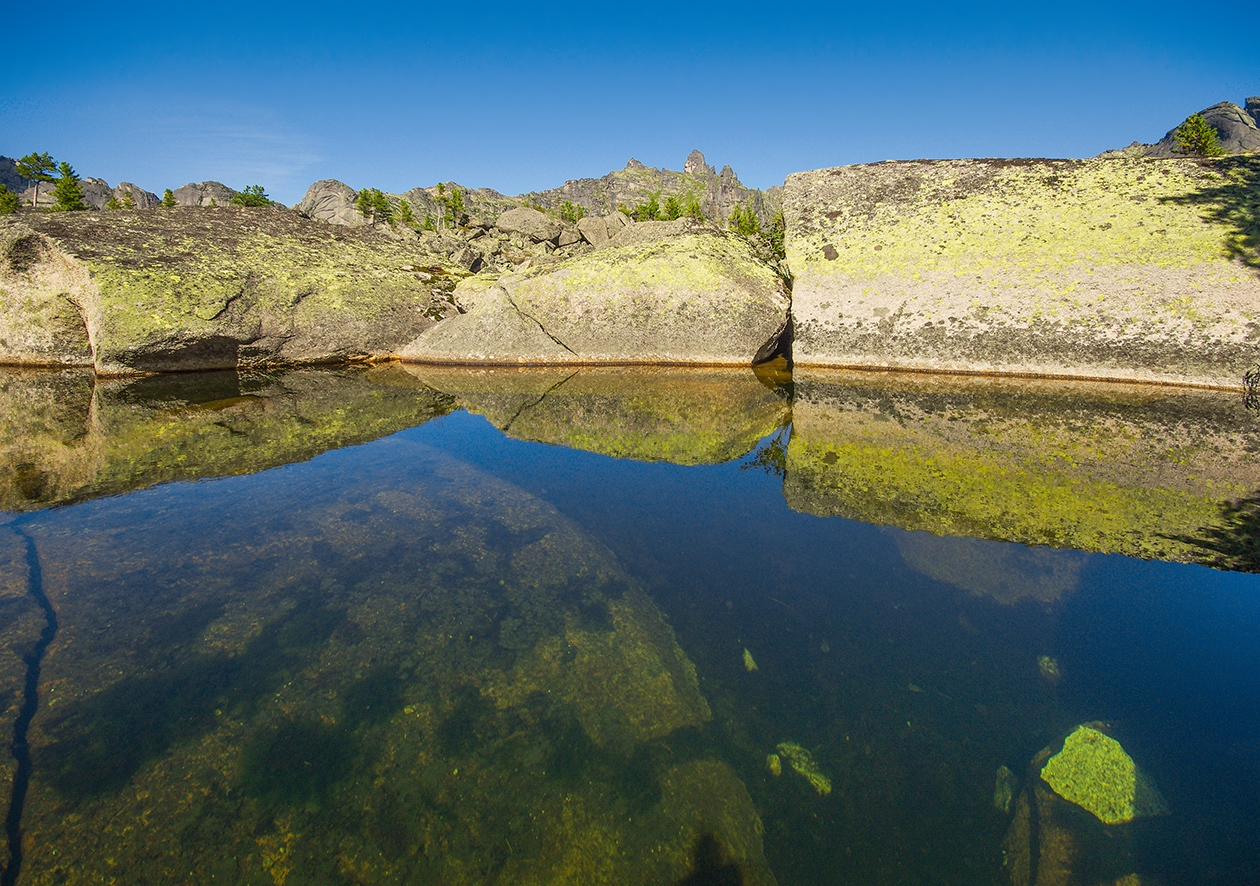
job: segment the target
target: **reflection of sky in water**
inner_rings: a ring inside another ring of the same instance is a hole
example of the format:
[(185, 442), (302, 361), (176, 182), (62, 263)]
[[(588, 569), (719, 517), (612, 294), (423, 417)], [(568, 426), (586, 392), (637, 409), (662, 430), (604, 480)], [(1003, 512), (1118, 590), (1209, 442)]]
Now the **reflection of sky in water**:
[[(1132, 836), (1137, 869), (1178, 883), (1237, 882), (1260, 861), (1256, 628), (1260, 617), (1257, 578), (1191, 567), (912, 533), (788, 510), (777, 475), (732, 464), (690, 467), (626, 461), (503, 437), (478, 417), (457, 413), (378, 441), (252, 476), (164, 487), (28, 516), (23, 529), (36, 543), (62, 628), (43, 666), (43, 703), (31, 735), (36, 769), (23, 823), (27, 842), (22, 884), (113, 875), (128, 867), (155, 882), (220, 877), (232, 882), (671, 882), (687, 872), (696, 838), (707, 832), (745, 868), (746, 882), (813, 883), (1003, 882), (999, 851), (1008, 820), (993, 808), (994, 771), (1005, 764), (1022, 778), (1033, 755), (1082, 721), (1106, 721), (1161, 789), (1175, 815), (1138, 826)], [(0, 586), (10, 660), (40, 627), (14, 580)], [(833, 787), (824, 797), (788, 766), (772, 775), (766, 757), (785, 741), (802, 747)], [(16, 704), (8, 661), (0, 708)], [(1054, 658), (1063, 679), (1047, 680), (1038, 658)]]

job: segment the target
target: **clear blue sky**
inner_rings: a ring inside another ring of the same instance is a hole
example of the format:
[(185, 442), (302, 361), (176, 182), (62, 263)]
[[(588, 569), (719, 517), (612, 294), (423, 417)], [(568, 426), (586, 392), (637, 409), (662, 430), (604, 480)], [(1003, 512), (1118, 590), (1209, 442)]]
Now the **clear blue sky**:
[(765, 189), (794, 171), (888, 159), (983, 156), (1084, 157), (1137, 140), (1155, 142), (1190, 113), (1214, 103), (1260, 94), (1260, 18), (1254, 1), (1199, 3), (859, 3), (564, 2), (326, 3), (199, 5), (164, 3), (55, 4), (12, 24), (0, 65), (0, 154), (14, 157), (41, 150), (113, 185), (124, 179), (156, 192), (192, 181), (218, 180), (238, 189), (257, 182), (275, 199), (295, 204), (310, 183), (326, 177), (393, 192), (450, 180), (512, 194), (557, 186), (569, 178), (599, 177), (634, 157), (649, 165), (680, 169), (689, 150), (699, 147), (713, 166), (731, 165), (745, 184)]

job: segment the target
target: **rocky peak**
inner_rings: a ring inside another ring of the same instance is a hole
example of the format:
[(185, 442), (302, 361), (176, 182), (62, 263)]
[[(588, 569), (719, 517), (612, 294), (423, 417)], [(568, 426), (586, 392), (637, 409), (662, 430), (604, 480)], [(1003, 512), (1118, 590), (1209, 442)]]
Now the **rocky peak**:
[(627, 163), (625, 167), (626, 170), (645, 171), (649, 168), (632, 157)]
[(213, 204), (221, 206), (227, 205), (231, 198), (238, 192), (215, 180), (210, 182), (190, 183), (174, 190), (173, 194), (177, 204), (188, 206), (209, 206)]
[(1256, 119), (1258, 124), (1260, 124), (1260, 96), (1253, 96), (1245, 99), (1245, 109)]
[(691, 152), (686, 159), (683, 171), (689, 174), (712, 175), (716, 172), (713, 167), (706, 164), (705, 158), (702, 152), (697, 149)]

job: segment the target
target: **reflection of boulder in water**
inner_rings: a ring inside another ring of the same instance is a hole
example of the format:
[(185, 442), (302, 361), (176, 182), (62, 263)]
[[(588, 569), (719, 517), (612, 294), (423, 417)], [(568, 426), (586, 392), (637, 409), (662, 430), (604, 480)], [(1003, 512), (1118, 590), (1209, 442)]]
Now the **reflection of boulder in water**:
[(1167, 805), (1117, 742), (1094, 725), (1077, 726), (1056, 754), (1050, 746), (1034, 757), (1027, 783), (1016, 799), (1014, 816), (1003, 842), (1005, 866), (1013, 886), (1139, 886), (1147, 881), (1134, 871), (1141, 842), (1150, 840), (1139, 820), (1168, 814)]
[(1029, 547), (974, 538), (937, 536), (922, 532), (893, 531), (898, 549), (911, 568), (927, 577), (955, 585), (973, 595), (987, 597), (1000, 604), (1012, 605), (1025, 598), (1048, 604), (1062, 599), (1076, 589), (1081, 569), (1087, 556), (1080, 553)]
[(325, 451), (372, 440), (421, 423), (448, 410), (450, 399), (433, 392), (372, 383), (362, 369), (310, 369), (271, 373), (190, 373), (134, 379), (97, 379), (87, 370), (43, 371), (0, 369), (0, 508), (24, 511), (130, 491), (166, 482), (247, 474), (311, 458)]
[(792, 509), (943, 535), (964, 536), (1199, 563), (1208, 556), (1182, 536), (1203, 537), (1206, 527), (1221, 523), (1220, 502), (1260, 487), (1260, 463), (1251, 455), (1260, 445), (1260, 426), (1232, 393), (1117, 384), (845, 372), (796, 368), (791, 437), (787, 451), (784, 495)]
[(760, 381), (753, 369), (689, 369), (650, 367), (595, 367), (580, 369), (456, 368), (407, 364), (404, 368), (432, 388), (453, 395), (471, 412), (483, 415), (504, 433), (518, 439), (557, 444), (621, 458), (689, 464), (721, 463), (743, 455), (787, 420), (787, 401)]
[[(52, 883), (59, 868), (102, 881), (124, 869), (134, 880), (255, 882), (286, 871), (290, 882), (440, 882), (447, 884), (675, 883), (690, 872), (697, 838), (710, 832), (750, 886), (775, 882), (763, 857), (761, 821), (739, 777), (726, 763), (703, 758), (695, 737), (710, 715), (694, 671), (663, 614), (608, 549), (548, 504), (420, 443), (414, 435), (399, 435), (345, 454), (230, 483), (171, 488), (42, 515), (36, 528), (47, 588), (63, 618), (58, 648), (45, 664), (45, 679), (57, 686), (57, 704), (35, 723), (33, 750), (45, 760), (111, 760), (93, 742), (160, 716), (177, 723), (95, 791), (73, 794), (48, 771), (36, 775), (22, 825), (29, 848), (23, 881)], [(269, 774), (269, 758), (295, 754), (302, 767)]]

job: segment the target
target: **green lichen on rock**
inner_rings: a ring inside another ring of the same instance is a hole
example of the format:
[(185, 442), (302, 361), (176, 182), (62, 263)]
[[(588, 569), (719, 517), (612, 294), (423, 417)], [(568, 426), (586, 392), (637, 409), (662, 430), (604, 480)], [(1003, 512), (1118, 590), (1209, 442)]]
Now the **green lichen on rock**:
[(89, 338), (94, 366), (100, 374), (228, 368), (254, 365), (344, 362), (388, 356), (438, 319), (456, 311), (448, 294), (464, 271), (449, 267), (414, 244), (373, 231), (334, 228), (281, 208), (221, 208), (108, 214), (62, 214), (31, 219), (41, 246), (41, 259), (21, 273), (26, 285), (37, 288), (58, 262), (67, 264), (89, 280), (71, 294)]
[(466, 299), (467, 313), (440, 324), (400, 351), (404, 360), (419, 362), (547, 364), (570, 363), (638, 363), (750, 365), (759, 349), (784, 326), (789, 302), (781, 281), (742, 238), (694, 224), (686, 232), (591, 252), (560, 262), (546, 263), (500, 277), (495, 288), (470, 283), (454, 297)]
[(1257, 273), (1255, 191), (1260, 158), (1230, 158), (1230, 165), (1181, 160), (962, 160), (885, 163), (800, 173), (789, 177), (785, 199), (788, 257), (796, 278), (793, 302), (797, 364), (911, 368), (1174, 381), (1237, 386), (1260, 338), (1260, 277)]
[(1041, 771), (1041, 777), (1057, 794), (1094, 814), (1105, 824), (1119, 824), (1139, 818), (1170, 814), (1167, 804), (1148, 776), (1140, 770), (1118, 742), (1093, 727), (1081, 725), (1068, 736), (1061, 751), (1050, 758)]

